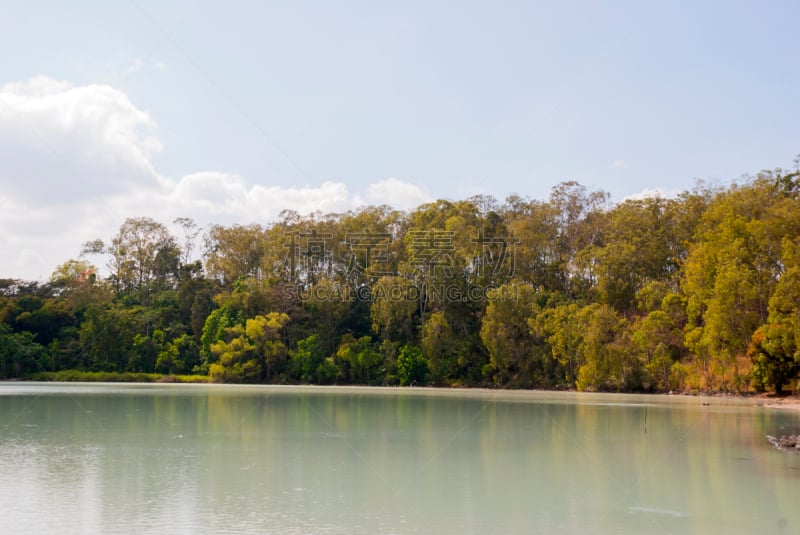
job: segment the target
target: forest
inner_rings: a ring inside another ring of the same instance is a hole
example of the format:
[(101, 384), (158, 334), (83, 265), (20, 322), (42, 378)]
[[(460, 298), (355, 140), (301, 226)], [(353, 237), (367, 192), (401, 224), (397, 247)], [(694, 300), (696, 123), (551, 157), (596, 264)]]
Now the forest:
[(111, 376), (174, 380), (190, 375), (196, 380), (238, 383), (468, 386), (639, 392), (795, 392), (800, 361), (800, 172), (776, 169), (718, 187), (701, 182), (674, 197), (656, 196), (611, 204), (609, 194), (569, 181), (555, 185), (546, 201), (514, 195), (501, 202), (487, 195), (458, 201), (438, 200), (404, 212), (385, 206), (369, 206), (344, 213), (303, 215), (285, 210), (274, 222), (200, 228), (188, 218), (175, 219), (172, 232), (162, 223), (145, 217), (127, 219), (114, 235), (91, 240), (55, 270), (47, 283), (0, 278), (0, 379), (49, 379), (101, 372)]

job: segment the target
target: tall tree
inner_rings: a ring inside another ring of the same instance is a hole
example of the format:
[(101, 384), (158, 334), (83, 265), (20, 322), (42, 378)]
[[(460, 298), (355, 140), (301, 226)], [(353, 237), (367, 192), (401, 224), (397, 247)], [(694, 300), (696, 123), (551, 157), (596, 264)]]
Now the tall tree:
[(106, 246), (102, 240), (95, 240), (84, 244), (83, 254), (107, 254), (110, 258), (108, 265), (113, 283), (118, 293), (136, 298), (147, 304), (153, 293), (166, 289), (174, 289), (178, 278), (180, 251), (174, 238), (163, 224), (157, 222), (150, 218), (127, 218), (110, 244)]

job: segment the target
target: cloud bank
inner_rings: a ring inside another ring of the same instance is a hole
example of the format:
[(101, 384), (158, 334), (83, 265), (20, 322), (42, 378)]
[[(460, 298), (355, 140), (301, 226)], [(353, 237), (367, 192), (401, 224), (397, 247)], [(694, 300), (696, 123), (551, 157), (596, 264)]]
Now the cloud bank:
[(346, 211), (367, 204), (389, 204), (399, 209), (409, 209), (432, 199), (421, 187), (392, 177), (371, 184), (363, 191), (352, 192), (344, 182), (325, 182), (321, 184), (290, 187), (251, 183), (244, 177), (223, 171), (203, 170), (177, 178), (162, 176), (153, 166), (152, 157), (165, 149), (155, 119), (135, 106), (124, 92), (107, 85), (77, 86), (42, 76), (27, 81), (0, 85), (0, 278), (47, 279), (57, 265), (78, 255), (82, 242), (98, 237), (109, 240), (126, 217), (148, 216), (167, 224), (177, 217), (192, 217), (200, 226), (212, 223), (228, 224), (267, 223), (274, 221), (285, 208), (301, 213)]

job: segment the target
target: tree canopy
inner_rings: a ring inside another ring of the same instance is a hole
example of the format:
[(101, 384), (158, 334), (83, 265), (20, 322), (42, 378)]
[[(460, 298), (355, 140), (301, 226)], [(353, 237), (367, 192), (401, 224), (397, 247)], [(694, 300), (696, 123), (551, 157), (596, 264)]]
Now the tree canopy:
[(113, 236), (87, 241), (78, 258), (65, 260), (45, 283), (0, 279), (0, 378), (31, 377), (42, 371), (72, 370), (207, 375), (215, 381), (270, 383), (427, 384), (626, 391), (699, 391), (796, 390), (800, 364), (800, 173), (774, 169), (723, 187), (698, 186), (668, 199), (657, 196), (611, 204), (608, 195), (571, 181), (556, 185), (546, 201), (514, 195), (502, 202), (486, 195), (458, 201), (438, 200), (404, 213), (383, 205), (334, 214), (284, 212), (277, 221), (229, 226), (214, 225), (201, 233), (190, 219), (178, 218), (180, 236), (174, 236), (164, 224), (148, 218), (128, 218)]

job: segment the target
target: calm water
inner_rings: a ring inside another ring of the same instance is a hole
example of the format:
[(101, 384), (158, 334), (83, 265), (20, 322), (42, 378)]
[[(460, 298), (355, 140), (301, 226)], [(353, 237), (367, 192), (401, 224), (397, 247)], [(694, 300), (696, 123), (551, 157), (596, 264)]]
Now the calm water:
[(773, 450), (763, 435), (800, 431), (800, 411), (760, 408), (747, 401), (714, 400), (704, 407), (700, 399), (679, 397), (447, 391), (159, 385), (13, 384), (0, 384), (0, 534), (263, 533), (498, 533), (741, 534), (800, 533), (800, 456)]

